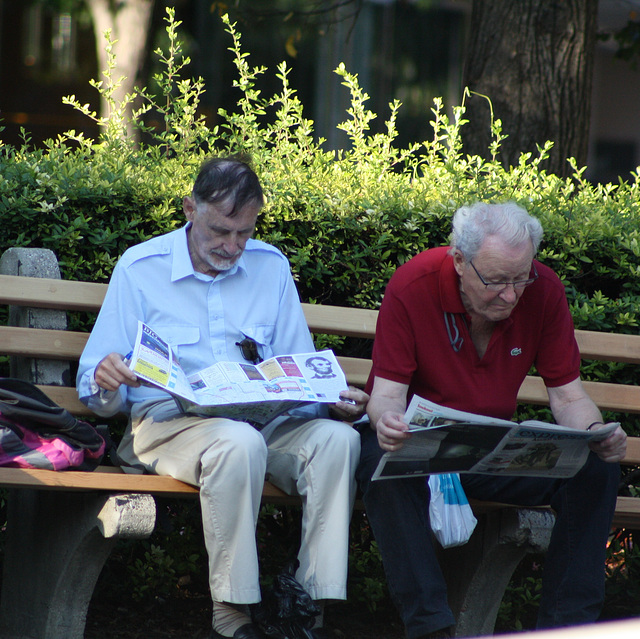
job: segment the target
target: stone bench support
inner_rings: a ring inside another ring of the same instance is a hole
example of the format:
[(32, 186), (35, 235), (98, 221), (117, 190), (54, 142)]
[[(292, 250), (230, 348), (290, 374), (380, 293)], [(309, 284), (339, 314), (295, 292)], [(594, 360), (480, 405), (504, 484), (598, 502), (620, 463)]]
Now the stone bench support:
[[(80, 492), (49, 490), (12, 489), (9, 494), (2, 588), (0, 595), (0, 638), (5, 639), (83, 639), (87, 611), (96, 581), (118, 538), (147, 538), (154, 529), (156, 513), (155, 500), (151, 495), (132, 494), (114, 495), (104, 492)], [(0, 274), (60, 279), (56, 257), (51, 251), (44, 249), (14, 248), (5, 252), (0, 260)], [(69, 362), (64, 361), (11, 358), (11, 375), (37, 384), (71, 385)], [(63, 310), (11, 308), (10, 319), (11, 325), (54, 329), (67, 329), (67, 317)]]

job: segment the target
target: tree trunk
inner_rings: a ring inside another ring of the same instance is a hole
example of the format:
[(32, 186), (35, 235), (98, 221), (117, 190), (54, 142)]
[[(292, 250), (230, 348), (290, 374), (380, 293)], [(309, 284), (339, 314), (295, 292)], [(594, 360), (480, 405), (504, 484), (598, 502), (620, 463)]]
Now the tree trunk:
[[(107, 29), (111, 31), (111, 40), (114, 40), (113, 51), (116, 66), (112, 72), (112, 81), (121, 85), (115, 89), (112, 97), (117, 104), (121, 103), (127, 94), (132, 92), (138, 79), (138, 75), (143, 63), (154, 0), (85, 0), (92, 16), (96, 42), (99, 67), (101, 73), (109, 68), (104, 34)], [(133, 105), (129, 104), (126, 111), (128, 136), (135, 136), (135, 131), (130, 124)], [(109, 114), (109, 105), (103, 98), (101, 104), (101, 115), (106, 118)]]
[[(566, 159), (573, 156), (582, 167), (587, 159), (592, 78), (597, 26), (597, 0), (474, 0), (471, 26), (472, 32), (465, 66), (464, 83), (470, 90), (488, 97), (493, 107), (494, 118), (502, 120), (503, 133), (509, 136), (502, 144), (500, 158), (505, 167), (516, 164), (521, 153), (530, 151), (537, 155), (537, 146), (551, 140), (554, 144), (546, 170), (566, 177), (571, 171)], [(463, 130), (465, 152), (487, 157), (490, 138), (490, 106), (484, 98), (474, 95), (466, 101), (469, 123)]]

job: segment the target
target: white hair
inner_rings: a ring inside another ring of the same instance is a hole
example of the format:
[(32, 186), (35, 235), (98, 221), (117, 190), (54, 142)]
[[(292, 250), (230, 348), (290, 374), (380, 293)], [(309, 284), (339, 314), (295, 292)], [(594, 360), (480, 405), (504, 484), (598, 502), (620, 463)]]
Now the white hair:
[(525, 209), (514, 202), (508, 202), (499, 204), (479, 202), (459, 208), (454, 215), (452, 223), (451, 252), (459, 250), (467, 261), (474, 258), (488, 236), (498, 236), (509, 245), (517, 246), (529, 238), (536, 254), (544, 232), (539, 220), (531, 216)]

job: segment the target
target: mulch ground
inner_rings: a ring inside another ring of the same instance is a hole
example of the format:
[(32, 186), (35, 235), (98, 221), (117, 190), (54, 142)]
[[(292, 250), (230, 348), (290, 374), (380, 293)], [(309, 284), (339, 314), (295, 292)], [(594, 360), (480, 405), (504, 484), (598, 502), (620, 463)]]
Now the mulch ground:
[[(155, 601), (149, 604), (138, 604), (132, 600), (128, 602), (110, 598), (104, 592), (94, 597), (89, 608), (84, 639), (207, 639), (210, 630), (211, 606), (209, 599), (204, 597), (182, 598)], [(394, 613), (372, 613), (349, 603), (340, 603), (325, 608), (325, 627), (333, 629), (336, 639), (405, 639), (401, 623)]]
[[(142, 550), (149, 550), (155, 544), (165, 549), (168, 556), (174, 554), (189, 555), (201, 549), (200, 533), (195, 529), (201, 524), (197, 505), (177, 506), (172, 503), (171, 508), (159, 507), (159, 522), (152, 538), (145, 544), (122, 542), (116, 546), (99, 577), (89, 607), (85, 630), (85, 639), (207, 639), (211, 628), (211, 602), (209, 594), (206, 561), (199, 560), (185, 579), (179, 579), (179, 588), (170, 590), (159, 587), (164, 583), (161, 571), (153, 572), (154, 563), (144, 560), (147, 573), (131, 569), (141, 557)], [(354, 601), (336, 603), (325, 607), (325, 627), (333, 630), (336, 639), (404, 639), (404, 630), (396, 611), (389, 599), (383, 596), (377, 603), (376, 613), (370, 612), (365, 604)], [(275, 575), (290, 558), (293, 545), (300, 536), (299, 525), (299, 512), (295, 509), (279, 509), (280, 517), (261, 517), (259, 525), (259, 538), (263, 539), (264, 573)], [(157, 594), (140, 603), (134, 598), (147, 578)], [(364, 535), (358, 518), (354, 517), (354, 539)], [(372, 573), (380, 579), (384, 578), (379, 567)], [(164, 591), (162, 598), (157, 595)]]

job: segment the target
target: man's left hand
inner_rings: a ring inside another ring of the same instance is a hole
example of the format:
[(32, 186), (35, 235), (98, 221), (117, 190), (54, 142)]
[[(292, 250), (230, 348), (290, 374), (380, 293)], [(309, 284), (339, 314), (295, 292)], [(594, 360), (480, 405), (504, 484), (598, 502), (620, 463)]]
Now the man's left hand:
[(349, 390), (340, 392), (340, 398), (352, 401), (340, 401), (330, 406), (329, 411), (332, 418), (339, 420), (351, 422), (355, 421), (364, 415), (369, 398), (369, 395), (363, 391), (352, 386), (349, 386)]
[[(622, 460), (626, 454), (627, 440), (627, 435), (619, 425), (618, 428), (614, 431), (604, 440), (597, 442), (593, 442), (589, 444), (591, 450), (597, 454), (604, 462), (618, 462)], [(593, 430), (598, 430), (599, 426), (594, 426)]]

